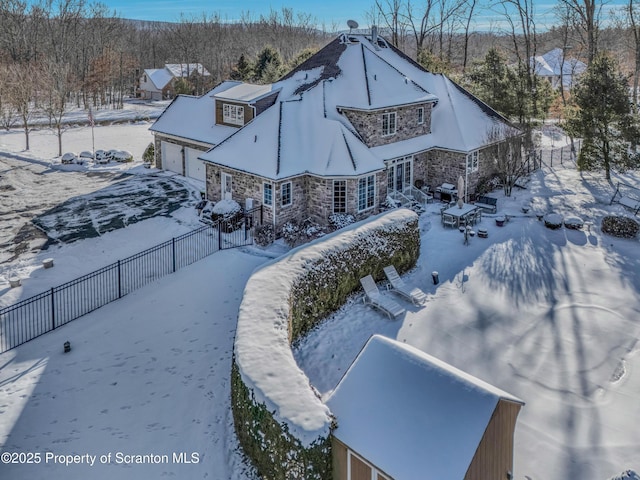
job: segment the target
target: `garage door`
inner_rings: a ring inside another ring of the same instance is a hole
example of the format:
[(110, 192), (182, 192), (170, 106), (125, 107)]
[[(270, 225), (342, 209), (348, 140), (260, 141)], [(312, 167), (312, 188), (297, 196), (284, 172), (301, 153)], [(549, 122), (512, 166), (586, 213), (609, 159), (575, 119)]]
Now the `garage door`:
[(182, 161), (182, 147), (178, 145), (166, 142), (163, 141), (161, 145), (162, 151), (162, 161), (163, 169), (171, 171), (178, 173), (182, 175), (183, 174)]
[(195, 149), (189, 148), (185, 148), (186, 176), (202, 181), (206, 181), (206, 172), (205, 165), (203, 161), (198, 159), (198, 156), (204, 152)]

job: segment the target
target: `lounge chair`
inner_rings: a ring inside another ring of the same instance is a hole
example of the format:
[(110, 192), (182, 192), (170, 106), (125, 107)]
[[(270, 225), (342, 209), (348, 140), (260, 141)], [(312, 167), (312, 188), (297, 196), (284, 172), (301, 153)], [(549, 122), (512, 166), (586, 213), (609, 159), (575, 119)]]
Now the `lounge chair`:
[(379, 290), (372, 276), (368, 275), (360, 279), (360, 282), (364, 290), (365, 294), (363, 298), (364, 303), (380, 310), (387, 314), (391, 318), (396, 318), (404, 313), (405, 309), (394, 300), (383, 295)]
[(415, 305), (423, 305), (427, 298), (425, 293), (420, 288), (411, 286), (404, 282), (393, 265), (391, 265), (384, 268), (384, 272), (390, 284), (390, 290), (403, 296)]

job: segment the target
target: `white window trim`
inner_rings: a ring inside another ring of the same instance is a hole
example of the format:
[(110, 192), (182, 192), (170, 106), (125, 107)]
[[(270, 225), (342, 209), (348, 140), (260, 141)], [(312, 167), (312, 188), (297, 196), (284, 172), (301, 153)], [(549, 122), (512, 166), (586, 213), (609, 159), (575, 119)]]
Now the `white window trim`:
[[(382, 114), (382, 137), (394, 136), (397, 132), (397, 112), (387, 112)], [(388, 127), (390, 124), (390, 120), (393, 115), (393, 130), (388, 128), (389, 131), (385, 133), (384, 125), (386, 116), (388, 118), (387, 123)]]
[[(263, 204), (268, 207), (272, 207), (273, 205), (274, 198), (273, 191), (273, 184), (269, 182), (263, 182)], [(271, 194), (270, 203), (266, 203), (266, 194), (265, 196), (267, 186), (271, 187)]]
[[(281, 190), (280, 188), (281, 198), (281, 207), (285, 207), (289, 206), (293, 204), (293, 193), (292, 182), (286, 182), (282, 184), (281, 185)], [(284, 189), (285, 185), (289, 185), (289, 203), (285, 204), (284, 201)]]
[[(334, 178), (332, 185), (332, 212), (335, 213), (347, 213), (348, 209), (347, 208), (347, 181), (345, 180), (335, 180)], [(335, 183), (338, 182), (343, 182), (344, 184), (344, 212), (336, 212), (335, 207), (336, 206), (335, 201)]]
[(479, 153), (476, 149), (476, 151), (469, 153), (466, 157), (466, 173), (476, 173), (479, 169)]
[[(377, 194), (376, 189), (377, 189), (376, 180), (376, 174), (368, 175), (358, 178), (358, 194), (356, 199), (357, 203), (358, 213), (366, 211), (375, 208)], [(361, 209), (360, 206), (360, 180), (365, 179), (365, 207)], [(373, 200), (371, 206), (366, 206), (368, 198), (369, 178), (373, 177)]]
[(227, 123), (240, 126), (244, 126), (244, 106), (231, 104), (223, 103), (223, 123)]
[(418, 125), (420, 125), (424, 124), (424, 107), (419, 107), (418, 110)]

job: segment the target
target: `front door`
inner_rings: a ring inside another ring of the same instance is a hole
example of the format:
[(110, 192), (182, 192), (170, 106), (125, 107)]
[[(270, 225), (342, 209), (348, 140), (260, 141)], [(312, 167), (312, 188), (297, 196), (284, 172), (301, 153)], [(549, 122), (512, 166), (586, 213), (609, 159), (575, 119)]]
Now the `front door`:
[(228, 174), (222, 172), (221, 179), (221, 183), (222, 199), (228, 200), (232, 200), (232, 176)]

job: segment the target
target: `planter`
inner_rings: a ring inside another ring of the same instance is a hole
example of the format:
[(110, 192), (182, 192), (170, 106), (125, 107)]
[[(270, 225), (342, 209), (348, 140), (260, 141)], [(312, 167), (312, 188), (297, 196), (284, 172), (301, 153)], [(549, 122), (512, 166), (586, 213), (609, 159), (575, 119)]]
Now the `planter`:
[(15, 288), (20, 286), (21, 285), (21, 281), (20, 278), (16, 277), (13, 277), (9, 279), (9, 283), (11, 288)]
[(503, 227), (505, 222), (505, 218), (504, 216), (500, 216), (495, 218), (496, 226), (502, 227), (502, 225)]
[(558, 214), (551, 213), (544, 216), (544, 223), (546, 228), (553, 229), (558, 229), (562, 227), (563, 223), (563, 219), (562, 215)]
[(487, 229), (483, 228), (479, 228), (481, 229), (478, 229), (478, 237), (481, 238), (488, 238), (488, 233)]
[(45, 269), (52, 268), (54, 265), (54, 259), (52, 258), (47, 258), (42, 261), (43, 266)]

